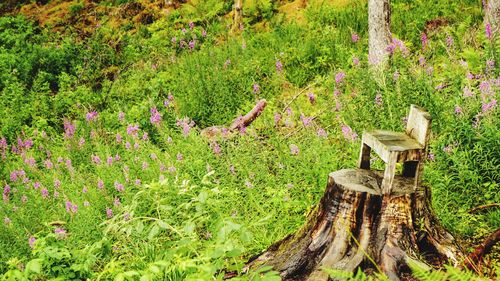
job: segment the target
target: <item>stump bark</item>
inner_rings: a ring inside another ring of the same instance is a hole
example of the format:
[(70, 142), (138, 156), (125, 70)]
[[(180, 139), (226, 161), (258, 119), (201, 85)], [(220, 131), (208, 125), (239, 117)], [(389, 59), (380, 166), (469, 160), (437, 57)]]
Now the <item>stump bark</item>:
[(430, 191), (423, 187), (415, 192), (414, 181), (410, 178), (395, 176), (392, 194), (381, 194), (382, 172), (359, 169), (346, 169), (330, 173), (325, 193), (318, 205), (311, 211), (305, 224), (300, 230), (269, 247), (267, 251), (252, 259), (244, 270), (269, 265), (279, 272), (283, 280), (329, 280), (328, 274), (321, 269), (324, 267), (353, 272), (359, 268), (368, 272), (373, 270), (384, 273), (392, 280), (400, 280), (402, 276), (409, 276), (411, 271), (408, 265), (411, 260), (437, 266), (450, 262), (456, 266), (463, 259), (463, 254), (452, 236), (440, 226), (430, 207)]

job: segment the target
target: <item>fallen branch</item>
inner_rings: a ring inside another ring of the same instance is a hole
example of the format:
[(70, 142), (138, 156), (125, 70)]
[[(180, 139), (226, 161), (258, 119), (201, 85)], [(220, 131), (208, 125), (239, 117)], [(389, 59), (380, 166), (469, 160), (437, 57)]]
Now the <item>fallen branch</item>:
[(318, 83), (318, 81), (317, 81), (313, 83), (308, 85), (308, 86), (304, 88), (295, 95), (285, 106), (281, 112), (282, 115), (290, 105), (302, 94), (307, 90)]
[(494, 245), (500, 241), (500, 228), (491, 234), (477, 247), (475, 249), (471, 254), (469, 254), (465, 260), (464, 266), (470, 269), (476, 268), (477, 263), (481, 262), (483, 257), (489, 253), (492, 249)]
[(469, 210), (468, 209), (468, 213), (474, 213), (481, 210), (493, 207), (500, 207), (500, 203), (490, 203), (492, 204), (488, 204), (479, 206), (472, 208)]
[(220, 136), (226, 137), (230, 136), (230, 133), (243, 129), (249, 126), (257, 117), (261, 115), (267, 104), (267, 101), (264, 99), (258, 101), (256, 105), (244, 116), (240, 116), (234, 120), (228, 128), (221, 126), (214, 126), (208, 127), (202, 130), (201, 131), (201, 135), (209, 139), (213, 139)]

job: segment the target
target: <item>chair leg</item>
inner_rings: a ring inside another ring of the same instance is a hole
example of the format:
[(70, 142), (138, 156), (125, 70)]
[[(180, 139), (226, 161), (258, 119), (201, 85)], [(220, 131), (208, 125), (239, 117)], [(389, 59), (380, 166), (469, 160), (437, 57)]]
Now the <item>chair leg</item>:
[(403, 163), (403, 167), (402, 176), (405, 177), (415, 177), (416, 175), (419, 162), (420, 161), (407, 161)]
[(382, 187), (382, 194), (389, 194), (391, 193), (392, 185), (394, 179), (398, 154), (397, 152), (391, 152), (389, 156), (388, 163), (387, 161), (383, 179), (381, 189)]
[(415, 192), (420, 185), (420, 180), (423, 169), (423, 165), (422, 161), (419, 161), (416, 168), (415, 175)]
[(363, 169), (370, 170), (370, 156), (371, 148), (367, 145), (364, 143), (362, 143), (359, 160), (358, 165), (359, 168)]

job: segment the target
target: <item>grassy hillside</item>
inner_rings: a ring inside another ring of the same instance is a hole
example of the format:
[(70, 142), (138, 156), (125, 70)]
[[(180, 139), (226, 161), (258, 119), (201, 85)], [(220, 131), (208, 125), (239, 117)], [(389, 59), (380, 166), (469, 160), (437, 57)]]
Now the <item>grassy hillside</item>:
[[(69, 280), (95, 279), (188, 280), (222, 280), (223, 269), (241, 269), (245, 261), (301, 226), (308, 211), (322, 196), (329, 171), (356, 166), (362, 131), (377, 128), (402, 131), (410, 103), (428, 108), (433, 117), (430, 153), (424, 172), (424, 183), (432, 188), (434, 209), (442, 224), (460, 240), (467, 252), (485, 236), (500, 227), (500, 209), (492, 208), (472, 214), (467, 211), (474, 206), (500, 202), (500, 141), (498, 99), (500, 82), (498, 62), (499, 45), (485, 32), (480, 1), (392, 1), (392, 30), (394, 39), (388, 67), (377, 75), (369, 71), (366, 0), (310, 1), (304, 8), (299, 1), (248, 0), (244, 7), (244, 26), (236, 33), (230, 32), (232, 2), (223, 0), (189, 1), (176, 8), (167, 7), (164, 1), (55, 1), (4, 5), (0, 19), (0, 180), (4, 195), (0, 205), (0, 271), (4, 279)], [(225, 124), (249, 110), (259, 98), (266, 98), (269, 106), (253, 124), (235, 138), (209, 141), (199, 135), (200, 128)], [(494, 279), (500, 254), (497, 247), (475, 274)], [(274, 272), (261, 278), (275, 280)], [(380, 159), (373, 166), (383, 168)]]

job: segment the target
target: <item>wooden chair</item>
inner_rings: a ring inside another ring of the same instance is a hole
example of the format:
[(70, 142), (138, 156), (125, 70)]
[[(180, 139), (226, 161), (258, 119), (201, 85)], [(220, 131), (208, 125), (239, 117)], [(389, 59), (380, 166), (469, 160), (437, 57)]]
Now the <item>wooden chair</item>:
[(386, 164), (383, 181), (381, 186), (383, 194), (390, 194), (395, 174), (396, 166), (398, 162), (403, 163), (403, 170), (402, 175), (405, 177), (415, 177), (415, 189), (419, 186), (420, 176), (422, 169), (422, 162), (426, 155), (426, 151), (430, 133), (431, 121), (431, 117), (429, 113), (422, 108), (411, 104), (405, 133), (379, 130), (368, 132), (364, 132), (362, 138), (362, 144), (359, 161), (359, 168), (370, 170), (370, 153), (372, 148)]

